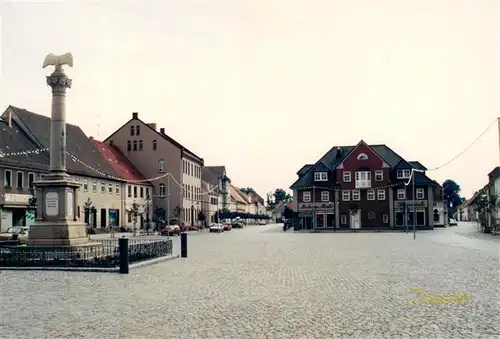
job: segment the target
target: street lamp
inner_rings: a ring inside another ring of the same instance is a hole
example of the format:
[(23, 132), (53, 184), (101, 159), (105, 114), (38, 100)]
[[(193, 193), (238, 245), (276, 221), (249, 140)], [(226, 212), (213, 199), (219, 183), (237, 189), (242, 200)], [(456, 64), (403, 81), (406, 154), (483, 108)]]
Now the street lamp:
[(146, 197), (145, 204), (146, 202), (146, 221), (147, 233), (149, 236), (150, 228), (150, 209), (151, 201), (152, 201), (149, 195), (149, 193)]
[(424, 173), (426, 172), (423, 170), (416, 169), (412, 169), (411, 177), (412, 181), (412, 190), (413, 210), (413, 236), (415, 240), (416, 238), (416, 198), (415, 179), (415, 172)]

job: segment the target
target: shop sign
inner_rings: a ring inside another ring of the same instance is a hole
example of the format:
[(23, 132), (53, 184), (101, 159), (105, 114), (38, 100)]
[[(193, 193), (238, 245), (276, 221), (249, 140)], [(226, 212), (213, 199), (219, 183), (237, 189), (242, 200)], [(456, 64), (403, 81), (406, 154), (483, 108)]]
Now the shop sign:
[(28, 194), (18, 194), (6, 193), (5, 196), (5, 203), (11, 203), (24, 204), (28, 204), (31, 196)]

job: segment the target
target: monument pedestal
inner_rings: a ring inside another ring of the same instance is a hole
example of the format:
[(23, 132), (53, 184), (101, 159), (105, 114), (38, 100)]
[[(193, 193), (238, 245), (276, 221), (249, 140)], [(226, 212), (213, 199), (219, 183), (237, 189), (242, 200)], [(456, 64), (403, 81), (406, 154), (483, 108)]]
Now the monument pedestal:
[(69, 246), (87, 244), (89, 241), (86, 230), (86, 225), (78, 221), (78, 217), (75, 213), (78, 207), (76, 190), (80, 187), (79, 183), (71, 181), (66, 173), (48, 174), (45, 180), (34, 182), (36, 189), (36, 195), (39, 200), (37, 207), (37, 220), (30, 227), (27, 244), (37, 246)]

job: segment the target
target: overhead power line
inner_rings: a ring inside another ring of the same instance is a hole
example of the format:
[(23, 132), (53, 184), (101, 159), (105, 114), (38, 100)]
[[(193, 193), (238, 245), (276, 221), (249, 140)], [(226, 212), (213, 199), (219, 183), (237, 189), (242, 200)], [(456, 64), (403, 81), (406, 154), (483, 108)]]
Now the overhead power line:
[(450, 160), (439, 166), (431, 169), (428, 169), (428, 171), (433, 171), (438, 170), (448, 165), (460, 157), (465, 153), (476, 143), (487, 133), (498, 120), (498, 118), (494, 120), (493, 120), (491, 124), (471, 143), (463, 150)]

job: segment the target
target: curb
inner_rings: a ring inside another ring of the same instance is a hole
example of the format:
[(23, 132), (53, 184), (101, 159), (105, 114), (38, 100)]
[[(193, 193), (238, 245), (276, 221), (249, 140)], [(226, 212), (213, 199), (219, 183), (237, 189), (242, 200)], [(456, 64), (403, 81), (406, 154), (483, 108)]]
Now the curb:
[(171, 260), (180, 258), (180, 255), (178, 254), (174, 254), (176, 255), (171, 255), (163, 257), (153, 259), (136, 263), (129, 266), (130, 269), (139, 268), (144, 267)]
[(0, 267), (0, 272), (1, 270), (10, 271), (56, 271), (79, 272), (88, 272), (111, 273), (119, 273), (119, 267), (111, 267), (107, 268), (103, 267), (102, 268), (96, 267)]
[[(7, 271), (50, 271), (83, 272), (113, 273), (119, 273), (119, 267), (54, 267), (0, 267), (0, 271), (4, 270)], [(132, 269), (144, 267), (171, 260), (180, 258), (180, 254), (174, 254), (176, 255), (171, 255), (140, 262), (130, 265), (129, 268)]]

